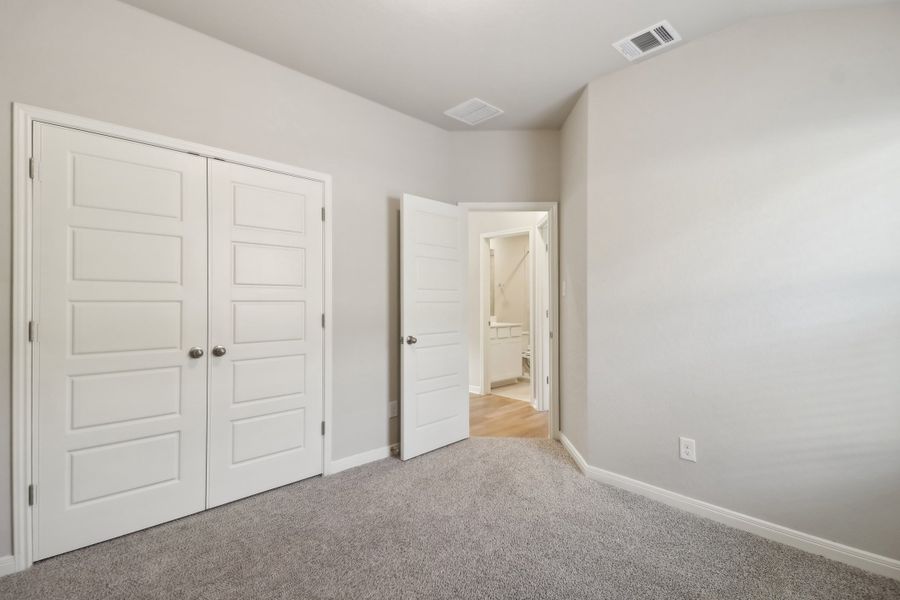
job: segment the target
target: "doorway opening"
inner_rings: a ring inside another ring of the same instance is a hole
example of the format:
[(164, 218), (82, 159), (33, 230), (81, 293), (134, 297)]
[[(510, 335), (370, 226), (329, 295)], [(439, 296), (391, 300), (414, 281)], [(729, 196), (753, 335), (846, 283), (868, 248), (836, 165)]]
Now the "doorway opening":
[(553, 338), (555, 319), (555, 281), (553, 228), (556, 222), (551, 217), (551, 207), (523, 205), (521, 209), (511, 209), (504, 205), (462, 205), (467, 208), (468, 264), (468, 300), (467, 304), (470, 408), (470, 434), (475, 437), (552, 437), (555, 430), (554, 392), (555, 388)]

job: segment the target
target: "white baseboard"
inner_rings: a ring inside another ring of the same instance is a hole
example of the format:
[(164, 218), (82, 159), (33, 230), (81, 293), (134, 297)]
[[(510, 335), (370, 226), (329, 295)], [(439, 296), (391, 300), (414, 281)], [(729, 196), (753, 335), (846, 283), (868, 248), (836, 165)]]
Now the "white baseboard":
[(8, 555), (6, 556), (0, 557), (0, 577), (11, 574), (17, 571), (15, 557), (12, 555)]
[(470, 385), (469, 388), (469, 393), (472, 394), (482, 395), (482, 387), (478, 385)]
[(881, 575), (900, 580), (900, 561), (835, 542), (769, 522), (709, 503), (590, 465), (568, 439), (561, 433), (560, 440), (580, 469), (587, 477), (652, 499), (669, 505), (760, 536), (784, 544)]
[(574, 460), (579, 469), (583, 474), (587, 475), (587, 470), (589, 466), (584, 458), (571, 441), (560, 431), (558, 439), (567, 451), (572, 459)]
[(329, 468), (326, 474), (330, 475), (375, 461), (390, 457), (390, 446), (386, 446), (343, 458), (331, 461)]
[(497, 388), (509, 385), (513, 385), (519, 383), (519, 379), (515, 377), (513, 378), (509, 378), (495, 381), (491, 381), (490, 390), (491, 391), (496, 388)]

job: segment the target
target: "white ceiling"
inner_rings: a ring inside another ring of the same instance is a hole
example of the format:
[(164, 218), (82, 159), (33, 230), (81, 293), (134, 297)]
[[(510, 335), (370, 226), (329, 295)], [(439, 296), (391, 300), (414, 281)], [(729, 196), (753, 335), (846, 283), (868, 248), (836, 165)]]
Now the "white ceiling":
[(442, 113), (466, 99), (478, 97), (505, 110), (505, 114), (479, 125), (477, 129), (520, 129), (559, 128), (583, 86), (596, 77), (630, 65), (610, 44), (638, 30), (667, 18), (687, 42), (750, 16), (873, 3), (869, 0), (619, 0), (122, 0), (123, 1), (446, 129), (470, 129)]

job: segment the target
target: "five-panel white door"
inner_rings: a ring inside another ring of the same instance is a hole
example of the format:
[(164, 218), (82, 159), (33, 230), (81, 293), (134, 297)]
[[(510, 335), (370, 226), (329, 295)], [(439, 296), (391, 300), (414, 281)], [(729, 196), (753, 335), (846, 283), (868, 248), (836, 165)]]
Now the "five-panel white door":
[(468, 373), (465, 311), (467, 259), (466, 223), (460, 207), (404, 193), (401, 208), (401, 459), (406, 460), (469, 437)]
[(322, 472), (322, 331), (322, 183), (211, 160), (189, 154), (52, 125), (36, 124), (34, 129), (33, 276), (36, 331), (33, 356), (34, 558), (40, 559), (140, 529)]
[(321, 473), (322, 469), (322, 378), (323, 246), (321, 213), (324, 189), (320, 182), (213, 160), (209, 161), (210, 203), (210, 340), (211, 344), (209, 489), (208, 504), (214, 506)]

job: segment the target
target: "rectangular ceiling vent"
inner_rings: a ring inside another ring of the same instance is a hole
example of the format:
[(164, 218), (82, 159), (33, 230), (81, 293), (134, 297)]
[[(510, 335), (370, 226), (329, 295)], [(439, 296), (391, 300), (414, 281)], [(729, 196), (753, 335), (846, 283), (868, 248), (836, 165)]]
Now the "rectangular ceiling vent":
[(682, 39), (678, 33), (668, 21), (664, 21), (612, 44), (614, 48), (620, 52), (627, 60), (632, 61), (676, 43)]
[(486, 102), (477, 98), (472, 98), (444, 112), (444, 114), (472, 126), (476, 125), (495, 117), (501, 115), (504, 111)]

